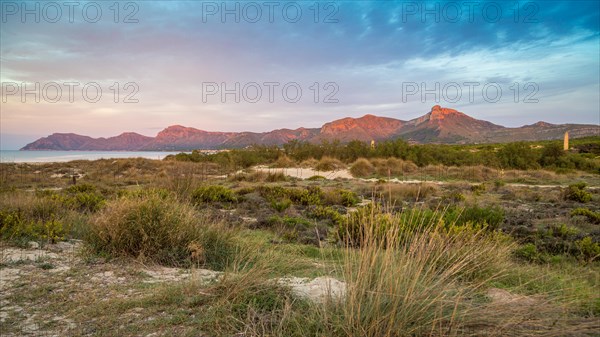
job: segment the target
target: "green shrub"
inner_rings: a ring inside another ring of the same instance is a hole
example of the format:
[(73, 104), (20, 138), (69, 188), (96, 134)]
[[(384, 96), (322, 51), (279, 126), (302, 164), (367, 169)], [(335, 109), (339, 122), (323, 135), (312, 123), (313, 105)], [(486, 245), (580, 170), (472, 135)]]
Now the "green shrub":
[(101, 195), (94, 192), (78, 192), (73, 195), (63, 199), (63, 203), (67, 206), (83, 212), (95, 212), (99, 210), (103, 206), (105, 202), (105, 198)]
[(329, 206), (315, 206), (309, 213), (310, 217), (320, 220), (329, 220), (336, 226), (338, 226), (344, 221), (345, 217), (333, 208)]
[(323, 192), (320, 187), (316, 186), (310, 186), (306, 189), (301, 191), (299, 195), (298, 201), (303, 205), (320, 205), (323, 197)]
[(323, 204), (328, 205), (341, 205), (347, 207), (352, 207), (356, 205), (360, 200), (357, 194), (352, 191), (341, 189), (337, 189), (333, 190), (326, 190), (322, 195), (322, 200)]
[(556, 225), (552, 226), (549, 228), (549, 232), (552, 233), (552, 236), (557, 237), (565, 238), (565, 239), (576, 235), (579, 231), (577, 228), (568, 226), (565, 224), (559, 224), (561, 225)]
[(466, 199), (464, 195), (464, 194), (461, 193), (457, 191), (454, 191), (450, 193), (447, 198), (448, 199), (453, 202), (461, 202), (465, 200)]
[(543, 256), (537, 249), (536, 245), (532, 243), (528, 243), (524, 245), (515, 250), (515, 255), (518, 259), (519, 258), (528, 262), (543, 262), (542, 256)]
[(197, 204), (205, 202), (236, 202), (237, 200), (235, 193), (231, 190), (223, 186), (215, 185), (205, 186), (198, 188), (192, 192), (192, 200)]
[(16, 206), (21, 210), (28, 219), (36, 221), (45, 221), (65, 215), (72, 206), (68, 200), (69, 198), (61, 194), (57, 194), (50, 197), (32, 198), (29, 201), (25, 200), (23, 204)]
[(147, 198), (151, 196), (154, 197), (158, 197), (164, 199), (170, 198), (174, 196), (172, 192), (164, 188), (146, 188), (148, 189), (124, 190), (119, 190), (117, 193), (117, 197), (122, 198), (131, 198), (129, 199), (137, 198), (142, 199)]
[(305, 188), (285, 188), (281, 186), (263, 186), (258, 187), (258, 191), (261, 196), (269, 201), (279, 201), (287, 198), (296, 204), (300, 204), (305, 206), (312, 205), (321, 205), (324, 194), (320, 187), (316, 186), (312, 186)]
[(79, 184), (77, 185), (73, 185), (64, 190), (65, 194), (51, 193), (46, 192), (44, 193), (40, 192), (36, 194), (54, 202), (58, 202), (65, 208), (71, 209), (83, 212), (96, 212), (105, 204), (105, 197), (97, 191), (95, 186), (88, 184)]
[(312, 181), (317, 181), (326, 180), (328, 179), (323, 176), (319, 175), (314, 175), (308, 178), (307, 179), (307, 180)]
[(597, 242), (593, 242), (591, 237), (588, 236), (583, 238), (582, 240), (576, 241), (576, 245), (580, 252), (580, 256), (583, 260), (591, 262), (599, 258), (600, 256), (600, 246)]
[(73, 185), (69, 187), (65, 190), (66, 192), (71, 194), (82, 193), (91, 193), (96, 192), (96, 187), (93, 185), (83, 183), (85, 184), (79, 184)]
[(165, 197), (158, 193), (150, 193), (140, 197), (124, 197), (107, 202), (106, 206), (92, 218), (89, 232), (85, 240), (94, 252), (108, 254), (112, 256), (129, 256), (148, 262), (177, 266), (188, 266), (194, 264), (202, 264), (221, 271), (235, 256), (236, 248), (231, 231), (224, 228), (222, 224), (214, 221), (206, 214), (196, 212), (193, 207), (172, 197)]
[(500, 180), (496, 180), (495, 179), (494, 184), (495, 189), (498, 189), (506, 185), (506, 183), (504, 181)]
[(46, 241), (50, 243), (54, 243), (65, 239), (66, 233), (65, 227), (62, 222), (56, 219), (52, 218), (47, 221), (26, 219), (21, 211), (0, 211), (0, 237), (1, 239), (19, 243), (29, 241)]
[(281, 201), (272, 200), (271, 203), (272, 208), (281, 213), (282, 212), (289, 208), (292, 204), (292, 202), (291, 200), (286, 198)]
[(346, 190), (339, 190), (338, 193), (340, 194), (341, 198), (341, 205), (345, 206), (346, 207), (352, 207), (359, 203), (360, 199), (357, 194), (352, 191)]
[(497, 229), (504, 220), (505, 216), (505, 213), (503, 209), (499, 207), (488, 207), (470, 206), (463, 209), (455, 207), (449, 208), (444, 215), (444, 220), (447, 225), (452, 225), (461, 226), (470, 223), (484, 226), (491, 230)]
[(591, 201), (592, 197), (591, 193), (584, 190), (587, 184), (582, 182), (582, 183), (573, 184), (568, 186), (563, 192), (564, 199), (584, 203)]
[(486, 191), (486, 187), (485, 184), (476, 184), (471, 186), (471, 190), (474, 194), (479, 195)]
[(482, 208), (475, 206), (462, 209), (456, 208), (450, 208), (444, 212), (433, 211), (427, 208), (421, 209), (416, 208), (405, 210), (397, 215), (385, 210), (379, 205), (373, 203), (358, 209), (337, 222), (337, 235), (340, 240), (354, 246), (360, 246), (366, 230), (377, 238), (378, 233), (384, 233), (389, 232), (390, 228), (394, 228), (400, 237), (408, 237), (433, 227), (454, 235), (464, 235), (471, 232), (494, 231), (504, 219), (504, 212), (499, 208)]
[(572, 209), (571, 216), (583, 216), (587, 218), (590, 222), (596, 224), (600, 224), (600, 212), (594, 212), (586, 208), (577, 208), (573, 210)]
[(355, 247), (361, 246), (366, 235), (371, 235), (374, 240), (384, 239), (384, 233), (388, 233), (392, 229), (396, 230), (399, 236), (405, 237), (410, 236), (430, 226), (434, 226), (442, 221), (440, 215), (428, 209), (413, 209), (405, 211), (399, 214), (393, 214), (384, 210), (380, 205), (372, 203), (365, 206), (357, 208), (357, 210), (338, 220), (337, 227), (337, 239), (346, 244)]
[(281, 186), (260, 185), (257, 190), (260, 196), (270, 201), (273, 200), (280, 200), (284, 198), (291, 198), (291, 194), (289, 190)]

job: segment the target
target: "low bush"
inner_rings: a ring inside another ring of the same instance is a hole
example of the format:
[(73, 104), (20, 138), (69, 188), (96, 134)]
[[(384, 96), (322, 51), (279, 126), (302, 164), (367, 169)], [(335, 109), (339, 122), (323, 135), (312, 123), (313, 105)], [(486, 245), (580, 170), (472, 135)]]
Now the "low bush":
[(592, 194), (584, 190), (587, 185), (586, 183), (578, 183), (574, 184), (568, 186), (563, 192), (563, 196), (565, 200), (569, 200), (584, 203), (588, 202), (592, 200)]
[(274, 200), (273, 199), (270, 203), (272, 208), (281, 213), (282, 212), (289, 208), (292, 204), (292, 200), (286, 198), (280, 201)]
[(528, 243), (515, 250), (514, 254), (518, 258), (528, 262), (537, 263), (546, 261), (543, 254), (539, 252), (535, 244), (531, 243)]
[(580, 238), (580, 232), (577, 228), (569, 226), (565, 224), (548, 225), (546, 229), (540, 230), (531, 234), (521, 235), (520, 240), (526, 244), (518, 249), (515, 253), (518, 258), (531, 262), (542, 263), (548, 263), (559, 257), (573, 256), (581, 259), (582, 255), (577, 245), (577, 239)]
[(578, 229), (574, 227), (567, 226), (566, 224), (559, 224), (561, 225), (557, 225), (549, 226), (548, 229), (546, 233), (548, 236), (557, 237), (561, 238), (566, 239), (570, 237), (573, 237), (579, 233)]
[(462, 226), (469, 223), (485, 227), (490, 230), (495, 230), (502, 224), (505, 218), (505, 211), (500, 207), (490, 207), (468, 206), (463, 208), (451, 207), (445, 212), (444, 217), (445, 223), (448, 225)]
[(393, 228), (402, 236), (409, 235), (421, 231), (425, 228), (439, 223), (443, 221), (441, 215), (428, 209), (414, 209), (406, 210), (398, 214), (394, 214), (385, 210), (380, 204), (371, 203), (365, 206), (357, 208), (357, 210), (348, 214), (340, 219), (337, 224), (337, 240), (354, 247), (360, 247), (367, 234), (375, 237), (370, 239), (383, 239), (383, 235)]
[(506, 183), (502, 180), (496, 179), (498, 180), (494, 180), (494, 188), (497, 190), (506, 185)]
[(341, 200), (340, 204), (343, 206), (348, 207), (352, 207), (359, 203), (360, 199), (357, 194), (352, 191), (346, 190), (338, 190), (337, 193), (339, 193)]
[(0, 238), (19, 244), (24, 244), (28, 241), (44, 241), (50, 243), (54, 243), (65, 239), (67, 232), (64, 225), (60, 220), (53, 218), (46, 220), (32, 220), (25, 217), (21, 211), (0, 211)]
[[(490, 232), (496, 230), (504, 220), (504, 212), (500, 207), (487, 208), (472, 206), (464, 208), (450, 207), (443, 212), (433, 211), (427, 208), (419, 209), (414, 208), (405, 210), (398, 214), (394, 214), (384, 210), (382, 206), (375, 204), (370, 204), (363, 207), (359, 207), (356, 211), (349, 214), (338, 222), (337, 233), (339, 239), (353, 246), (360, 246), (364, 236), (364, 231), (371, 227), (375, 228), (374, 233), (384, 233), (391, 228), (397, 228), (399, 235), (407, 235), (427, 229), (432, 226), (450, 232), (457, 232), (473, 230), (477, 231), (484, 230)], [(364, 227), (365, 222), (369, 225)]]
[(309, 215), (312, 218), (319, 220), (330, 220), (332, 224), (336, 226), (340, 226), (345, 219), (345, 217), (336, 210), (330, 206), (316, 206), (310, 210)]
[(352, 207), (356, 205), (360, 200), (357, 194), (352, 191), (348, 190), (340, 189), (336, 189), (334, 190), (328, 190), (324, 191), (322, 195), (323, 199), (323, 204), (332, 206), (337, 205), (341, 205), (347, 207)]
[(267, 186), (263, 185), (258, 188), (258, 191), (261, 196), (271, 202), (274, 201), (278, 202), (284, 199), (290, 199), (293, 203), (306, 206), (313, 205), (321, 205), (324, 195), (324, 193), (319, 186), (310, 186), (306, 188), (287, 188), (280, 186)]
[(214, 221), (209, 215), (197, 213), (193, 207), (170, 196), (166, 197), (158, 193), (149, 193), (139, 197), (123, 197), (108, 202), (105, 207), (92, 218), (86, 241), (93, 251), (99, 253), (106, 253), (112, 256), (127, 256), (137, 258), (143, 261), (175, 266), (204, 265), (221, 271), (234, 257), (236, 248), (231, 231), (224, 228), (221, 223)]
[(586, 261), (590, 262), (600, 258), (600, 246), (597, 242), (593, 242), (592, 238), (588, 236), (583, 238), (582, 240), (576, 241), (576, 245), (579, 250), (580, 258)]
[(93, 185), (84, 183), (82, 184), (78, 184), (70, 186), (65, 190), (66, 192), (71, 194), (82, 193), (91, 193), (96, 192), (96, 187)]
[(460, 202), (465, 201), (466, 197), (461, 192), (457, 191), (453, 191), (446, 196), (443, 198), (445, 199), (455, 203), (459, 203)]
[(203, 186), (198, 188), (192, 192), (192, 201), (197, 204), (201, 203), (214, 202), (237, 202), (237, 197), (233, 191), (223, 186), (217, 185), (212, 185), (210, 186)]
[(132, 189), (124, 190), (120, 190), (116, 193), (118, 198), (136, 199), (144, 199), (150, 197), (156, 197), (164, 199), (170, 198), (174, 197), (173, 192), (163, 188), (146, 188), (144, 189), (140, 189), (130, 190)]
[(600, 224), (600, 212), (595, 212), (590, 210), (586, 208), (577, 208), (571, 211), (571, 216), (583, 216), (587, 218), (590, 222), (596, 224)]
[(486, 191), (486, 187), (485, 184), (476, 184), (471, 186), (471, 190), (474, 194), (479, 195), (485, 192)]
[(2, 195), (0, 198), (0, 237), (4, 239), (20, 245), (30, 241), (48, 242), (52, 243), (63, 240), (69, 237), (72, 228), (72, 224), (69, 219), (73, 212), (69, 206), (64, 201), (66, 197), (62, 194), (57, 193), (53, 191), (47, 191), (41, 192), (39, 191), (34, 194), (28, 193), (17, 193), (10, 195)]
[(102, 195), (95, 192), (78, 192), (64, 199), (63, 201), (67, 206), (83, 212), (95, 212), (101, 209), (105, 202), (105, 199)]

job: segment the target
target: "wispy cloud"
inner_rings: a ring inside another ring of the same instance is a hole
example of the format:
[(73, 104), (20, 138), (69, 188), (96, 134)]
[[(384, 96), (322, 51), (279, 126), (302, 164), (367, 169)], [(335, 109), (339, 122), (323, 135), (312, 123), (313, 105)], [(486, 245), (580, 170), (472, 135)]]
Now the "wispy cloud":
[[(56, 23), (22, 21), (18, 15), (7, 17), (1, 28), (1, 82), (82, 83), (96, 82), (102, 87), (103, 97), (98, 103), (88, 103), (79, 96), (73, 104), (63, 99), (59, 103), (39, 102), (20, 103), (20, 95), (10, 96), (2, 106), (2, 134), (44, 134), (69, 131), (96, 136), (111, 136), (127, 130), (154, 136), (158, 125), (182, 124), (209, 130), (244, 131), (263, 131), (281, 127), (318, 126), (331, 119), (370, 113), (400, 118), (411, 118), (426, 112), (435, 103), (430, 96), (423, 102), (417, 94), (404, 101), (402, 96), (403, 84), (407, 82), (433, 84), (461, 83), (469, 81), (496, 82), (503, 86), (503, 100), (491, 104), (480, 97), (471, 102), (441, 103), (461, 110), (471, 115), (505, 125), (520, 125), (537, 121), (599, 123), (600, 34), (599, 29), (599, 6), (597, 1), (549, 1), (521, 2), (518, 11), (513, 2), (477, 2), (478, 6), (471, 19), (465, 9), (457, 21), (449, 3), (464, 6), (464, 2), (364, 2), (360, 1), (319, 3), (318, 23), (311, 2), (280, 2), (270, 23), (264, 2), (257, 2), (262, 8), (262, 19), (254, 24), (242, 17), (238, 24), (230, 14), (223, 23), (220, 14), (207, 15), (206, 6), (222, 2), (172, 1), (138, 1), (137, 23), (123, 23), (126, 2), (120, 2), (119, 24), (115, 22), (108, 3), (101, 3), (104, 15), (97, 23), (87, 23), (76, 10), (74, 24), (63, 19)], [(263, 99), (256, 103), (233, 103), (230, 94), (224, 104), (219, 98), (203, 102), (202, 82), (224, 83), (229, 86), (254, 82), (262, 85)], [(509, 88), (512, 82), (537, 84), (539, 102), (534, 104), (515, 103)], [(299, 83), (303, 99), (289, 104), (281, 96), (282, 85), (291, 82)], [(295, 24), (282, 16), (282, 7), (300, 5), (303, 15)], [(130, 91), (123, 87), (128, 82), (138, 83), (139, 91), (134, 96), (140, 102), (128, 104), (121, 102)], [(281, 82), (274, 104), (267, 101), (264, 82)], [(322, 103), (323, 98), (333, 91), (322, 88), (326, 82), (335, 82), (339, 88), (335, 96), (340, 103)], [(491, 22), (494, 6), (500, 6), (502, 14), (498, 22)], [(114, 90), (110, 88), (116, 81), (119, 85), (119, 103), (113, 103)], [(314, 82), (319, 83), (319, 104), (314, 102)], [(423, 17), (423, 11), (437, 9), (447, 11)], [(323, 23), (330, 14), (338, 23)], [(481, 8), (489, 8), (487, 17), (481, 13)], [(227, 2), (234, 9), (236, 2)]]

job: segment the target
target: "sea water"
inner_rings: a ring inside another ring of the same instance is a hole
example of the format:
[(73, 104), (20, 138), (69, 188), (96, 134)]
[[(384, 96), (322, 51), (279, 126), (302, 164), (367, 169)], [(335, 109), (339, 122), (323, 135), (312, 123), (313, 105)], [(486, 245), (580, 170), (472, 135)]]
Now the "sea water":
[(49, 162), (63, 162), (75, 160), (94, 160), (101, 159), (124, 158), (135, 158), (137, 157), (160, 160), (170, 154), (175, 154), (180, 152), (167, 152), (145, 151), (29, 151), (7, 150), (0, 150), (0, 162), (5, 163), (26, 163)]

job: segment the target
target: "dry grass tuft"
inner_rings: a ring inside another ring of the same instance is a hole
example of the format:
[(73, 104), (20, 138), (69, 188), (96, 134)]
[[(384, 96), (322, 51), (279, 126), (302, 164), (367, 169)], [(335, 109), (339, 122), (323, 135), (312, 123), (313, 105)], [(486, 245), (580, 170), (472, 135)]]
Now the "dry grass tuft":
[(396, 158), (393, 157), (385, 159), (379, 158), (372, 159), (371, 162), (375, 169), (378, 175), (386, 177), (387, 175), (394, 176), (403, 176), (407, 174), (411, 174), (417, 172), (418, 168), (419, 167), (410, 161), (406, 161)]
[(296, 163), (295, 162), (295, 161), (290, 158), (286, 155), (282, 155), (274, 162), (273, 167), (278, 168), (285, 168), (294, 167)]
[(517, 295), (504, 291), (508, 296), (508, 300), (498, 298), (487, 289), (489, 285), (507, 275), (514, 266), (511, 256), (514, 245), (503, 235), (474, 228), (469, 226), (444, 228), (435, 224), (442, 215), (434, 217), (431, 224), (410, 224), (402, 226), (382, 226), (380, 222), (382, 214), (390, 218), (390, 223), (402, 223), (409, 219), (420, 222), (418, 214), (392, 214), (373, 207), (371, 214), (362, 218), (363, 233), (360, 248), (346, 247), (341, 273), (347, 285), (346, 297), (340, 301), (332, 300), (324, 306), (320, 314), (333, 331), (332, 335), (357, 336), (533, 336), (537, 335), (560, 336), (592, 333), (599, 325), (592, 319), (572, 319), (566, 306), (543, 295), (533, 297)]
[(374, 171), (374, 167), (368, 160), (363, 158), (359, 158), (351, 165), (350, 169), (350, 173), (355, 177), (363, 178), (372, 175)]
[(346, 165), (339, 160), (331, 157), (323, 156), (314, 167), (315, 170), (320, 171), (333, 171), (346, 168)]
[(205, 213), (199, 213), (191, 205), (179, 201), (172, 195), (151, 191), (123, 197), (109, 202), (105, 208), (92, 219), (86, 241), (96, 253), (106, 253), (112, 256), (122, 256), (133, 257), (146, 262), (178, 266), (205, 265), (218, 270), (224, 269), (234, 256), (236, 250), (231, 231), (226, 229), (224, 225)]

